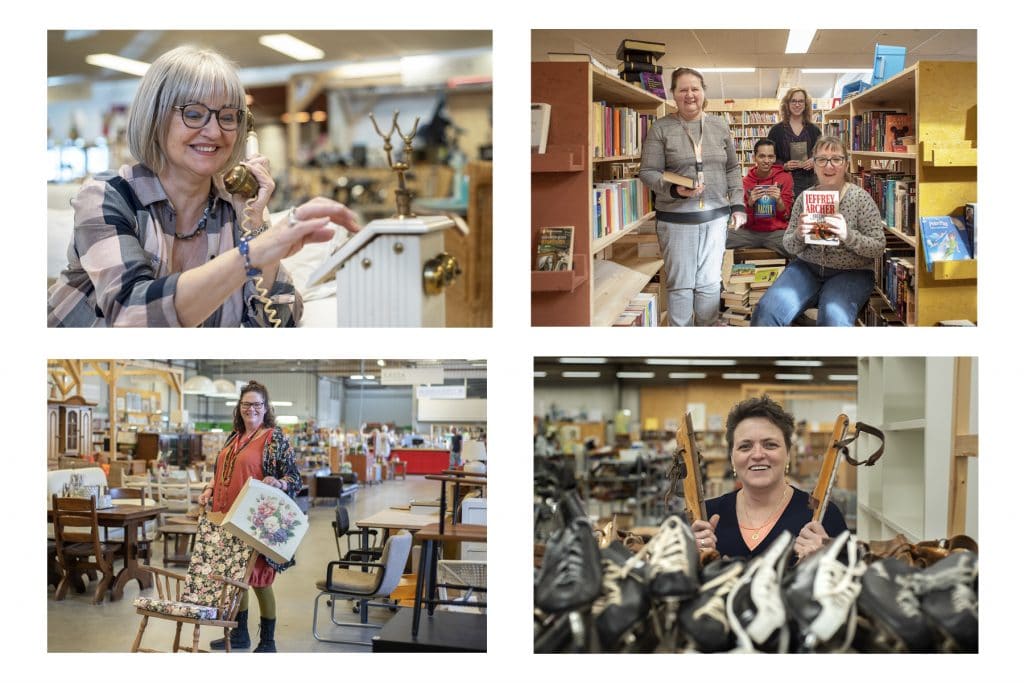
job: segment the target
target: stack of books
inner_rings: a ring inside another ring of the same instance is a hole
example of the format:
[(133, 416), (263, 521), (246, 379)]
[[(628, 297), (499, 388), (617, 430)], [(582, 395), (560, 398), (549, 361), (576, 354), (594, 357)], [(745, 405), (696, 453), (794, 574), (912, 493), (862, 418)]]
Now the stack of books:
[(733, 263), (729, 268), (728, 278), (725, 282), (722, 300), (726, 309), (722, 316), (728, 325), (737, 326), (749, 326), (752, 312), (766, 291), (785, 268), (786, 260), (778, 257), (778, 259), (749, 259), (739, 263)]
[(618, 68), (619, 77), (628, 82), (634, 83), (649, 92), (665, 99), (666, 93), (662, 75), (662, 67), (655, 63), (665, 54), (666, 48), (665, 43), (632, 39), (623, 39), (617, 50), (616, 56), (619, 61)]

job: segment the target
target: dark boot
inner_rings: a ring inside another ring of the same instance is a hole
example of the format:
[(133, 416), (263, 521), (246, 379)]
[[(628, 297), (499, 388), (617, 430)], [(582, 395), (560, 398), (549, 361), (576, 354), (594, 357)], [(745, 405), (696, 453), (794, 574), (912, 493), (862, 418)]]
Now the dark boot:
[[(251, 641), (248, 632), (247, 624), (248, 610), (243, 610), (238, 612), (236, 616), (237, 627), (230, 630), (230, 643), (231, 651), (247, 651), (251, 646)], [(225, 650), (225, 639), (221, 638), (210, 641), (210, 650)]]
[(277, 652), (276, 645), (274, 639), (276, 619), (269, 619), (261, 617), (259, 631), (259, 642), (252, 652)]

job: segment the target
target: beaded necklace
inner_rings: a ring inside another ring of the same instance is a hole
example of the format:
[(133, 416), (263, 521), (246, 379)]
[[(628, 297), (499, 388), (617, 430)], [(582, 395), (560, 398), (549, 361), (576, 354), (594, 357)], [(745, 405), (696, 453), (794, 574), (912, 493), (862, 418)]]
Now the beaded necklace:
[(223, 467), (220, 478), (220, 483), (224, 486), (229, 485), (238, 457), (256, 436), (264, 432), (266, 428), (262, 427), (252, 433), (243, 443), (240, 436), (236, 438), (231, 447), (232, 449), (226, 454)]
[(177, 232), (174, 233), (175, 238), (180, 240), (187, 241), (194, 239), (203, 233), (206, 229), (207, 223), (216, 197), (211, 189), (207, 204), (195, 230), (192, 233), (184, 234)]

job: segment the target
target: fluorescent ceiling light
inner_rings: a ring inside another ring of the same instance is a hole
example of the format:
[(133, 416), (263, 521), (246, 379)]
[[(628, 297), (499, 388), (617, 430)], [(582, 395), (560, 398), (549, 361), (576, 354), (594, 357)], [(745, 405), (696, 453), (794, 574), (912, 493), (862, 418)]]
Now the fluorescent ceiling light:
[(778, 380), (813, 380), (813, 374), (794, 374), (780, 373), (773, 376)]
[(149, 67), (148, 63), (130, 59), (106, 53), (100, 53), (86, 56), (85, 61), (91, 65), (123, 72), (138, 76), (144, 75)]
[[(271, 405), (277, 407), (290, 407), (294, 404), (290, 401), (271, 401)], [(232, 407), (236, 405), (238, 401), (226, 401), (224, 406)]]
[(815, 73), (822, 74), (834, 73), (838, 74), (851, 73), (873, 73), (873, 68), (854, 67), (844, 68), (836, 67), (834, 68), (805, 68), (801, 69), (801, 73), (806, 74), (811, 74)]
[(356, 62), (341, 65), (332, 71), (332, 75), (338, 78), (350, 79), (395, 76), (401, 75), (401, 64), (397, 59), (387, 61), (378, 61)]
[(693, 67), (702, 74), (705, 73), (752, 73), (756, 71), (755, 67), (711, 67), (707, 68)]
[(828, 379), (831, 381), (858, 381), (858, 375), (840, 374), (836, 374), (834, 375), (828, 375)]
[(759, 373), (723, 373), (722, 376), (723, 379), (732, 380), (756, 380), (760, 378)]
[(669, 372), (667, 376), (671, 379), (704, 379), (707, 377), (707, 373), (697, 372)]
[(547, 372), (543, 371), (534, 371), (533, 375), (535, 379), (536, 378), (542, 378), (547, 376)]
[(563, 378), (598, 378), (602, 375), (600, 372), (588, 371), (565, 371), (561, 373)]
[(260, 44), (300, 61), (309, 61), (323, 59), (325, 54), (322, 50), (291, 35), (282, 33), (283, 34), (271, 34), (260, 36), (258, 40)]
[(816, 32), (816, 29), (790, 29), (785, 52), (787, 54), (803, 54), (807, 52)]
[(384, 367), (386, 366), (386, 362), (384, 360), (380, 359), (376, 361), (376, 362), (379, 367)]
[(651, 365), (684, 366), (733, 366), (737, 365), (737, 361), (732, 359), (682, 359), (660, 358), (652, 358), (644, 360), (646, 364)]
[(641, 372), (621, 371), (616, 373), (616, 377), (626, 379), (653, 379), (655, 372)]
[(607, 363), (607, 358), (583, 358), (565, 357), (563, 358), (559, 358), (559, 363), (564, 364), (602, 364)]
[(819, 367), (823, 365), (823, 362), (819, 360), (810, 360), (788, 359), (783, 360), (777, 360), (773, 363), (778, 366), (793, 367)]

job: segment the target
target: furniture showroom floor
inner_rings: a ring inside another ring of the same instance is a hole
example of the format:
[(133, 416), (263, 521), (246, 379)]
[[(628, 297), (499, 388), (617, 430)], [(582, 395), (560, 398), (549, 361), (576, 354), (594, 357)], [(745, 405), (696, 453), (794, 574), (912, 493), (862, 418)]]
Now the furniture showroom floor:
[[(316, 642), (311, 632), (314, 597), (318, 594), (315, 583), (324, 578), (328, 561), (338, 559), (331, 522), (334, 518), (334, 501), (319, 498), (310, 510), (310, 528), (297, 553), (295, 566), (278, 575), (274, 583), (277, 611), (276, 643), (279, 652), (369, 652), (371, 648)], [(129, 652), (141, 619), (131, 603), (140, 593), (138, 582), (132, 582), (126, 587), (124, 598), (113, 603), (107, 599), (100, 605), (90, 604), (91, 590), (79, 595), (70, 590), (66, 600), (55, 601), (53, 586), (47, 589), (47, 647), (49, 652)], [(437, 499), (441, 493), (439, 483), (410, 475), (406, 480), (393, 480), (359, 489), (354, 502), (346, 502), (354, 529), (356, 521), (393, 505), (407, 505), (410, 500)], [(147, 628), (142, 646), (169, 652), (174, 636), (173, 622), (152, 619)], [(255, 595), (250, 592), (250, 611), (249, 630), (254, 648), (258, 638), (259, 613)], [(387, 608), (370, 608), (370, 622), (384, 623), (393, 615)], [(201, 647), (207, 650), (209, 641), (222, 636), (222, 630), (203, 627), (201, 634)], [(348, 605), (338, 605), (338, 620), (359, 620)], [(331, 633), (332, 626), (326, 611), (322, 608), (319, 616), (321, 633)], [(378, 631), (347, 629), (345, 635), (368, 639)], [(162, 566), (162, 542), (153, 543), (154, 553), (152, 564)], [(191, 626), (183, 630), (183, 642), (191, 639)], [(156, 595), (155, 588), (149, 588), (143, 594)], [(347, 548), (342, 538), (342, 553)], [(184, 573), (185, 567), (173, 568)]]

